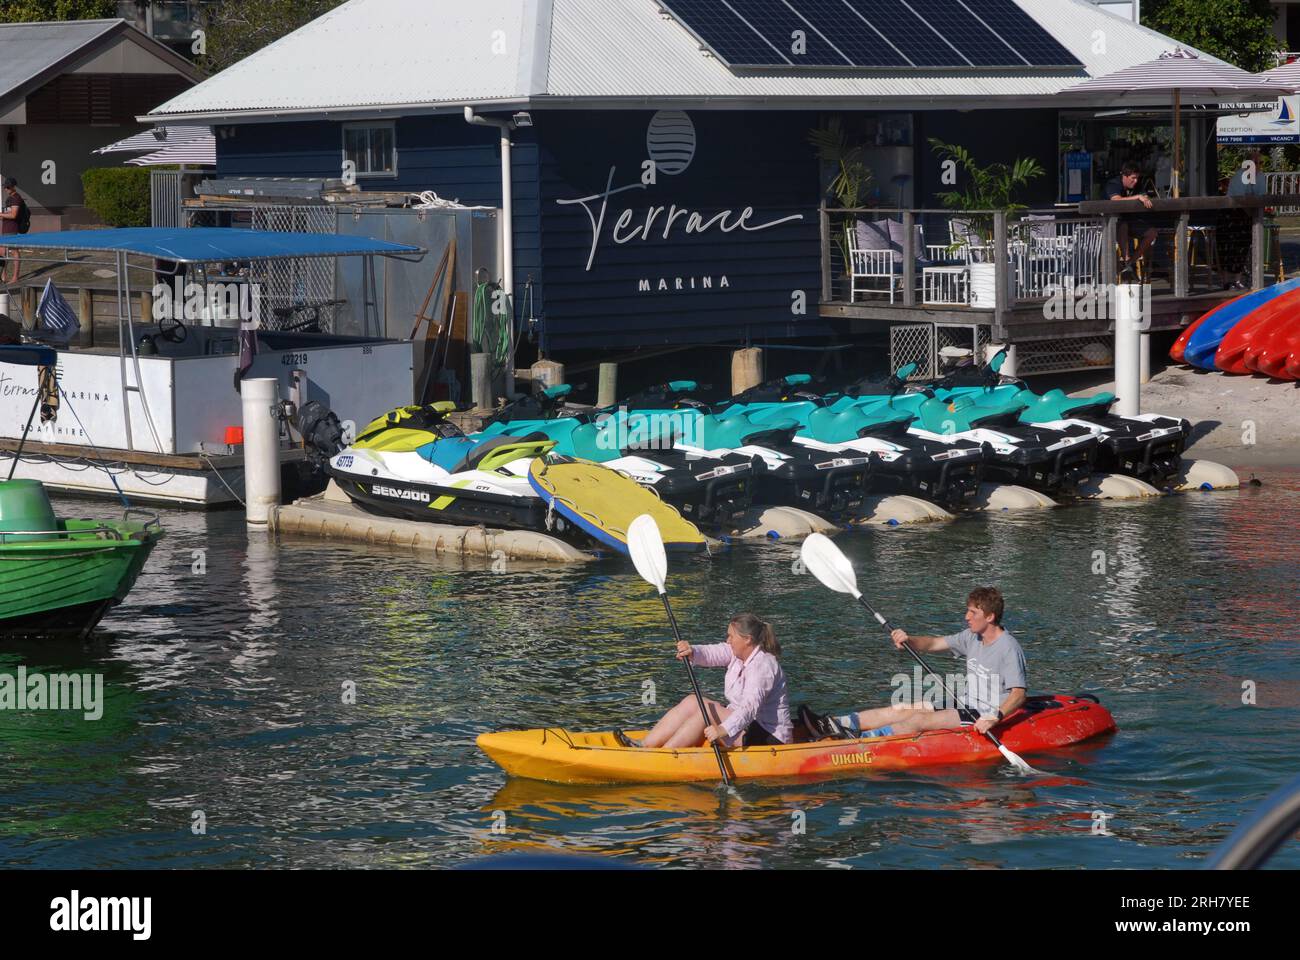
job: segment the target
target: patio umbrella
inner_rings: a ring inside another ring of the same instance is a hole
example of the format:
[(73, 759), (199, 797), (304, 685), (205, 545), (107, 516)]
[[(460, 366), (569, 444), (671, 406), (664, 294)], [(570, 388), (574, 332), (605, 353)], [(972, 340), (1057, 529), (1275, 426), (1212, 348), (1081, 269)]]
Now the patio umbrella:
[(210, 127), (205, 126), (183, 125), (159, 126), (92, 151), (97, 154), (105, 154), (115, 152), (151, 152), (182, 143), (192, 142), (213, 143), (215, 139)]
[(1256, 75), (1263, 82), (1284, 86), (1291, 92), (1300, 91), (1300, 61), (1284, 64), (1262, 72)]
[(1137, 101), (1149, 101), (1156, 96), (1172, 96), (1175, 151), (1171, 183), (1174, 197), (1181, 196), (1181, 145), (1180, 141), (1181, 111), (1184, 95), (1200, 102), (1216, 102), (1220, 100), (1268, 99), (1289, 93), (1287, 87), (1251, 74), (1241, 69), (1182, 48), (1162, 53), (1159, 58), (1079, 83), (1062, 91), (1060, 96), (1069, 99), (1086, 97), (1094, 101), (1100, 98), (1111, 105)]

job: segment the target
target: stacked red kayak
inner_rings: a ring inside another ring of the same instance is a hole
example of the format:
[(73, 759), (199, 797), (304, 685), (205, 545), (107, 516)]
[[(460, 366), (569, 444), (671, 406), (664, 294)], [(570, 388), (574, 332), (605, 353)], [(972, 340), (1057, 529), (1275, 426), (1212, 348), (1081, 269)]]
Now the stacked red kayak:
[(1168, 354), (1175, 361), (1204, 369), (1239, 375), (1258, 373), (1272, 378), (1294, 380), (1300, 379), (1300, 281), (1291, 280), (1226, 301), (1205, 314), (1184, 330)]

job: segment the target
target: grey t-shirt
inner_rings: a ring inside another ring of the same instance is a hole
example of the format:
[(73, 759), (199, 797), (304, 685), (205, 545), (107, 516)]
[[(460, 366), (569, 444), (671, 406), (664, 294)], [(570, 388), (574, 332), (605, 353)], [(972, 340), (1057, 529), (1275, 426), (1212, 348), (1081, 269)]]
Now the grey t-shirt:
[(1017, 640), (1005, 628), (996, 641), (990, 645), (983, 644), (978, 634), (968, 629), (943, 638), (955, 655), (967, 657), (967, 680), (963, 698), (967, 705), (981, 714), (994, 712), (1014, 687), (1026, 688), (1026, 666), (1023, 651)]

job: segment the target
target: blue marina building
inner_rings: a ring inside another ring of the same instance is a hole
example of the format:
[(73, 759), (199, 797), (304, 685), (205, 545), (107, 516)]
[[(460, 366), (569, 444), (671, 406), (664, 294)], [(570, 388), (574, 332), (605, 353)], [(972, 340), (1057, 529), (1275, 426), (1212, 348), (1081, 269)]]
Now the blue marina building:
[[(510, 278), (516, 311), (539, 318), (548, 351), (828, 337), (925, 299), (916, 291), (896, 297), (892, 278), (862, 298), (842, 284), (841, 250), (823, 222), (837, 168), (811, 142), (816, 131), (836, 130), (871, 173), (859, 192), (862, 207), (915, 211), (927, 245), (951, 244), (939, 194), (960, 187), (930, 141), (962, 145), (982, 164), (1032, 157), (1045, 169), (1021, 198), (1033, 208), (1100, 196), (1101, 185), (1125, 161), (1151, 146), (1169, 113), (1126, 120), (1132, 131), (1117, 139), (1115, 121), (1057, 96), (1075, 83), (1156, 58), (1175, 42), (1086, 0), (794, 0), (787, 4), (707, 0), (353, 0), (153, 110), (149, 122), (211, 125), (217, 133), (217, 178), (354, 178), (362, 191), (430, 191), (466, 204), (509, 207)], [(1202, 194), (1215, 176), (1206, 118), (1185, 120), (1185, 194)], [(503, 185), (502, 150), (508, 150), (509, 198)], [(1070, 155), (1088, 157), (1086, 170), (1068, 166)]]

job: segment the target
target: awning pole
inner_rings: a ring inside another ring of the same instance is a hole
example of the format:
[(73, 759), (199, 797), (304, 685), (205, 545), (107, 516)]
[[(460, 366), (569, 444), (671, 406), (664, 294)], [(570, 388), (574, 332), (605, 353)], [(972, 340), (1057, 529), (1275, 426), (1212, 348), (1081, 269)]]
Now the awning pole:
[(1176, 88), (1174, 92), (1173, 123), (1174, 155), (1172, 175), (1172, 195), (1176, 200), (1181, 194), (1181, 138), (1180, 134), (1181, 110), (1181, 90)]

